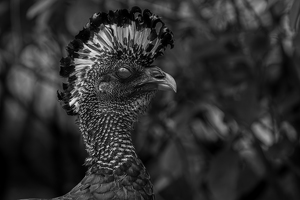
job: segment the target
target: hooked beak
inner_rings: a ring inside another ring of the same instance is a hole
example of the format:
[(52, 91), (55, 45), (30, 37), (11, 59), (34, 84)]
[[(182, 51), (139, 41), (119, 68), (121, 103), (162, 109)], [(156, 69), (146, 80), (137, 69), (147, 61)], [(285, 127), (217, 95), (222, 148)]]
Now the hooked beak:
[(163, 71), (159, 68), (155, 66), (153, 67), (146, 68), (146, 73), (148, 78), (141, 84), (147, 84), (153, 85), (159, 90), (172, 90), (176, 93), (177, 89), (176, 83), (173, 77), (167, 73)]

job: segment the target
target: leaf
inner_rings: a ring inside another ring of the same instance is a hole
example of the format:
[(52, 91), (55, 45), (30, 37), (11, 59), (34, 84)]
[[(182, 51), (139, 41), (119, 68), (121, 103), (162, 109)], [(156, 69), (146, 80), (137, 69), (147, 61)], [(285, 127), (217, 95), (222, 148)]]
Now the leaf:
[(89, 0), (87, 1), (77, 1), (71, 5), (72, 6), (68, 9), (66, 17), (67, 27), (70, 32), (74, 35), (77, 34), (88, 21), (88, 20), (94, 13), (99, 12), (98, 8), (99, 4), (98, 6), (94, 1)]
[(290, 25), (291, 27), (294, 31), (298, 31), (299, 27), (300, 17), (300, 1), (294, 0), (293, 5), (291, 8), (291, 10), (289, 16), (290, 20), (288, 21), (290, 21)]
[(35, 17), (43, 12), (44, 12), (50, 9), (50, 7), (58, 0), (42, 0), (38, 1), (32, 6), (28, 9), (27, 13), (27, 17), (30, 19), (34, 18)]
[(170, 172), (168, 173), (174, 177), (178, 177), (181, 174), (182, 170), (182, 166), (180, 156), (176, 145), (174, 144), (176, 143), (169, 143), (168, 147), (165, 150), (162, 154), (160, 163), (161, 165), (161, 170), (163, 171)]
[(250, 194), (252, 189), (257, 185), (260, 180), (260, 179), (256, 173), (254, 173), (253, 169), (250, 168), (249, 165), (245, 165), (240, 171), (239, 173), (237, 189), (238, 189), (238, 196), (240, 197), (243, 195), (247, 195), (250, 191)]
[(160, 199), (164, 199), (181, 200), (186, 199), (193, 199), (194, 195), (190, 185), (189, 184), (183, 176), (181, 176), (173, 181), (165, 188), (159, 193), (163, 198)]
[(270, 46), (269, 33), (262, 30), (257, 30), (253, 31), (248, 31), (244, 33), (240, 34), (241, 41), (243, 44), (245, 53), (251, 55), (254, 61), (260, 62), (263, 58), (264, 59), (269, 50)]
[(237, 183), (239, 171), (239, 156), (236, 152), (229, 149), (223, 151), (215, 157), (213, 159), (211, 162), (210, 169), (208, 173), (208, 184), (210, 188), (212, 194), (215, 200), (232, 200), (236, 198), (237, 194)]
[(243, 84), (236, 93), (233, 97), (229, 97), (223, 100), (223, 110), (227, 114), (231, 114), (234, 119), (240, 124), (247, 125), (251, 125), (254, 121), (258, 119), (262, 112), (262, 111), (258, 97), (258, 91), (257, 84), (253, 81), (247, 81), (249, 82)]

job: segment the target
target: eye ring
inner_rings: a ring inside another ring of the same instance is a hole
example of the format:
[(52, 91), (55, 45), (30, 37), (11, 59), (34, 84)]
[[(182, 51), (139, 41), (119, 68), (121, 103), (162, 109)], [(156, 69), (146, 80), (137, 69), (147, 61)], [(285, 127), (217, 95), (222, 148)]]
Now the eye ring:
[(121, 67), (121, 69), (120, 67), (116, 73), (117, 76), (122, 79), (126, 79), (130, 77), (132, 74), (130, 70), (124, 67)]

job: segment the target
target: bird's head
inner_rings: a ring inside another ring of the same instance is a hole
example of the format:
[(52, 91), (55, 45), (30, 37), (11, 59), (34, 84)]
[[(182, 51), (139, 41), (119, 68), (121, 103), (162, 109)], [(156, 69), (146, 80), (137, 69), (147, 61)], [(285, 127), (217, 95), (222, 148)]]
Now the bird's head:
[(139, 7), (134, 7), (129, 11), (125, 9), (94, 14), (90, 19), (90, 21), (67, 47), (68, 56), (61, 60), (61, 68), (60, 72), (61, 76), (68, 78), (68, 82), (63, 84), (63, 91), (58, 93), (59, 99), (63, 102), (63, 106), (69, 115), (75, 115), (85, 108), (82, 104), (99, 105), (104, 105), (101, 107), (114, 107), (130, 105), (132, 107), (146, 107), (157, 90), (166, 90), (170, 89), (176, 91), (176, 84), (173, 78), (156, 66), (152, 65), (153, 61), (162, 54), (168, 45), (173, 46), (173, 37), (172, 33), (164, 24), (158, 16), (154, 15), (148, 10), (141, 11)]

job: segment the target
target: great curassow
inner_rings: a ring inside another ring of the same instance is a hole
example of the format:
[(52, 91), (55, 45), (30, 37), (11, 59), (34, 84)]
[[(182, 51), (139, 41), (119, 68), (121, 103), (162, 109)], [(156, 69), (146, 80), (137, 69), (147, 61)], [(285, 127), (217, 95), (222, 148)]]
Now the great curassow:
[(174, 78), (151, 63), (158, 57), (162, 55), (168, 45), (173, 46), (173, 35), (158, 16), (154, 15), (147, 9), (143, 11), (139, 7), (134, 7), (129, 11), (125, 9), (113, 11), (107, 13), (101, 12), (94, 14), (83, 29), (67, 47), (68, 56), (61, 59), (61, 66), (60, 75), (67, 78), (67, 83), (63, 83), (63, 91), (58, 92), (58, 97), (69, 115), (77, 115), (79, 127), (89, 156), (84, 163), (89, 168), (85, 176), (79, 184), (74, 187), (71, 191), (63, 196), (54, 199), (59, 200), (99, 200), (136, 199), (143, 200), (154, 199), (153, 187), (146, 169), (136, 153), (131, 140), (131, 131), (139, 115), (145, 112), (152, 98), (158, 90), (176, 90), (176, 84)]

